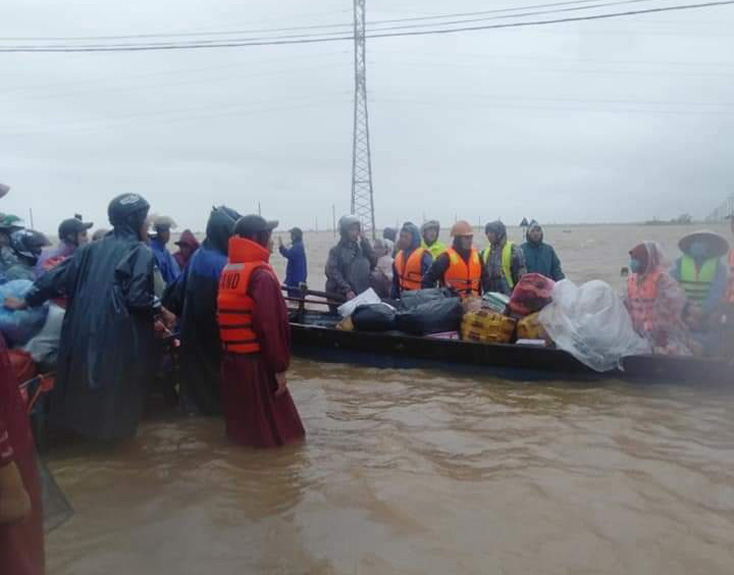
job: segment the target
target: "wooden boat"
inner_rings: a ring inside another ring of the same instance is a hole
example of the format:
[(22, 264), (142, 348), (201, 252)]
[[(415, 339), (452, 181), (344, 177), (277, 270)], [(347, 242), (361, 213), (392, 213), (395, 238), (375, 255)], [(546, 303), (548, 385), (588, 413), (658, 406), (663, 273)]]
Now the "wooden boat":
[(328, 312), (293, 310), (291, 320), (293, 351), (295, 355), (329, 362), (350, 363), (374, 367), (397, 368), (437, 367), (449, 369), (453, 372), (477, 372), (515, 379), (587, 379), (612, 378), (645, 382), (686, 382), (708, 384), (734, 384), (734, 364), (723, 360), (660, 356), (632, 356), (623, 359), (622, 369), (604, 373), (595, 372), (564, 351), (555, 349), (513, 344), (489, 344), (411, 336), (397, 332), (373, 333), (339, 330), (334, 327), (340, 318)]

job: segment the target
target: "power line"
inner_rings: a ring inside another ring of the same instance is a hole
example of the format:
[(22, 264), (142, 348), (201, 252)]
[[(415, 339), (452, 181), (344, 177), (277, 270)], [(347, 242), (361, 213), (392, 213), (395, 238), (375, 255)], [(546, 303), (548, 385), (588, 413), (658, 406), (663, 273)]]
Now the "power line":
[[(578, 103), (624, 105), (647, 106), (675, 106), (686, 107), (690, 106), (703, 107), (711, 107), (734, 108), (734, 102), (707, 102), (685, 101), (646, 100), (632, 99), (602, 99), (567, 97), (535, 97), (520, 95), (505, 95), (474, 93), (475, 94), (459, 93), (455, 94), (447, 93), (434, 93), (433, 95), (440, 98), (452, 98), (482, 100), (534, 101), (544, 101), (563, 103)], [(379, 92), (379, 94), (392, 94), (389, 92)]]
[[(452, 15), (444, 16), (445, 21), (436, 23), (416, 23), (379, 28), (372, 32), (383, 32), (393, 30), (411, 30), (423, 28), (433, 28), (438, 25), (445, 26), (451, 26), (497, 20), (524, 18), (530, 16), (538, 16), (584, 10), (604, 8), (621, 5), (654, 2), (658, 0), (615, 0), (609, 1), (593, 0), (594, 4), (588, 4), (590, 0), (583, 0), (587, 4), (580, 7), (571, 7), (531, 12), (527, 12), (523, 14), (507, 14), (499, 16), (485, 16), (459, 20), (451, 20)], [(331, 36), (344, 36), (346, 29), (334, 32), (325, 32), (302, 34), (290, 34), (282, 36), (268, 36), (237, 39), (243, 42), (253, 42), (279, 40), (289, 40), (319, 38), (325, 38)], [(102, 44), (70, 45), (75, 48), (94, 48), (98, 47), (115, 48), (129, 47), (137, 44)], [(143, 44), (148, 47), (171, 46), (172, 42), (154, 42), (150, 41)], [(222, 40), (208, 39), (195, 41), (199, 44), (219, 44)], [(43, 46), (49, 48), (65, 47), (65, 45), (51, 45)]]
[[(666, 65), (687, 67), (716, 66), (722, 66), (727, 67), (734, 66), (734, 60), (703, 61), (662, 60), (613, 60), (596, 58), (576, 57), (568, 57), (563, 55), (535, 54), (504, 54), (460, 51), (449, 54), (445, 52), (438, 52), (422, 50), (412, 50), (409, 55), (420, 55), (433, 58), (437, 57), (441, 58), (451, 56), (451, 64), (456, 57), (477, 60), (497, 60), (501, 61), (512, 60), (524, 60), (532, 62), (545, 61), (562, 61), (572, 63), (584, 63), (614, 65), (646, 65), (655, 66)], [(406, 55), (404, 51), (371, 49), (369, 55), (384, 54), (391, 58)], [(431, 64), (435, 60), (431, 60), (427, 63)]]
[[(734, 111), (722, 110), (682, 110), (639, 108), (596, 108), (573, 106), (541, 105), (508, 103), (493, 101), (490, 103), (474, 102), (471, 106), (491, 108), (553, 111), (559, 112), (566, 111), (572, 111), (602, 114), (641, 114), (667, 116), (710, 116), (715, 117), (734, 116)], [(424, 100), (409, 98), (402, 99), (394, 98), (378, 98), (370, 98), (370, 103), (378, 104), (383, 103), (389, 103), (407, 105), (427, 105), (431, 106), (440, 105), (445, 109), (446, 101)], [(472, 109), (465, 101), (456, 106), (452, 110), (464, 111)], [(583, 100), (578, 103), (587, 103)], [(492, 98), (484, 98), (489, 100)]]
[[(88, 47), (60, 46), (18, 46), (0, 47), (1, 53), (38, 53), (107, 52), (125, 52), (181, 50), (208, 48), (227, 48), (284, 45), (309, 44), (342, 41), (353, 41), (353, 34), (343, 36), (327, 37), (323, 35), (293, 39), (235, 40), (223, 42), (194, 42), (159, 44), (144, 44), (120, 46), (92, 46)], [(542, 26), (627, 17), (665, 12), (700, 9), (734, 4), (734, 0), (720, 0), (703, 3), (651, 8), (621, 12), (521, 22), (460, 27), (413, 31), (368, 33), (366, 38), (383, 38), (449, 34), (484, 30)]]
[[(663, 76), (728, 77), (734, 76), (734, 70), (728, 71), (668, 70), (657, 68), (651, 70), (641, 69), (634, 70), (630, 69), (600, 68), (555, 68), (544, 66), (524, 66), (491, 64), (487, 67), (478, 70), (476, 64), (453, 60), (449, 61), (424, 61), (408, 60), (400, 61), (396, 59), (390, 61), (390, 65), (404, 66), (424, 68), (433, 68), (437, 66), (449, 67), (455, 70), (462, 68), (470, 68), (475, 75), (490, 71), (505, 70), (521, 72), (533, 72), (559, 74), (633, 75), (656, 76)], [(549, 62), (553, 59), (544, 59)], [(396, 57), (401, 58), (401, 54)]]
[[(267, 32), (284, 32), (330, 28), (345, 28), (350, 30), (353, 26), (352, 21), (342, 23), (332, 23), (273, 28), (261, 28), (225, 31), (206, 31), (167, 33), (147, 33), (120, 35), (104, 35), (53, 37), (8, 37), (0, 38), (0, 41), (70, 41), (93, 40), (117, 40), (143, 38), (163, 38), (234, 35)], [(413, 17), (379, 20), (367, 22), (367, 27), (396, 23), (433, 20), (440, 20), (512, 12), (520, 12), (534, 9), (599, 3), (599, 0), (574, 0), (568, 1), (547, 3), (480, 11)], [(649, 2), (655, 0), (627, 0), (629, 1), (611, 2), (610, 4), (644, 1)], [(336, 13), (349, 13), (349, 10), (341, 10)], [(579, 9), (589, 9), (589, 7), (576, 8)]]

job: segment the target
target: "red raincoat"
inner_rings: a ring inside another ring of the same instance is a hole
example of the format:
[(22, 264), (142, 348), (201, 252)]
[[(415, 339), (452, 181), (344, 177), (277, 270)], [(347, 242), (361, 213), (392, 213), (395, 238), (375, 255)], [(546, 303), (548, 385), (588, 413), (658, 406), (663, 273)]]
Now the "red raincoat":
[[(252, 313), (252, 326), (261, 348), (258, 354), (224, 353), (222, 365), (222, 407), (226, 420), (227, 434), (234, 442), (253, 447), (276, 447), (300, 441), (306, 434), (289, 390), (277, 397), (275, 374), (287, 371), (290, 363), (290, 330), (287, 310), (278, 280), (273, 273), (265, 269), (255, 269), (250, 277), (247, 293), (254, 301), (254, 309)], [(266, 250), (253, 254), (253, 250), (245, 248), (244, 241), (252, 247), (252, 242), (235, 237), (230, 240), (229, 263), (242, 263), (256, 256), (258, 260), (267, 262), (269, 255)]]
[(14, 462), (18, 467), (25, 487), (31, 499), (32, 509), (30, 516), (19, 523), (0, 525), (0, 575), (39, 575), (44, 573), (44, 547), (43, 520), (40, 482), (35, 457), (35, 448), (26, 410), (21, 398), (18, 382), (11, 368), (4, 339), (0, 335), (0, 467)]

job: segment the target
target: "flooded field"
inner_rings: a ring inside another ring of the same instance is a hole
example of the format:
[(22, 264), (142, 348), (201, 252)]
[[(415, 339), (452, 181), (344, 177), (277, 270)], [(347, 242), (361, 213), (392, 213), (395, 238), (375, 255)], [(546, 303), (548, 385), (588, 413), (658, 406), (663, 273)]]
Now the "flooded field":
[[(734, 572), (734, 390), (704, 380), (694, 385), (629, 385), (610, 380), (589, 385), (560, 381), (532, 383), (418, 370), (394, 371), (294, 360), (290, 385), (308, 432), (306, 444), (271, 452), (247, 450), (227, 444), (221, 420), (167, 415), (147, 419), (136, 440), (109, 451), (74, 446), (51, 453), (50, 465), (77, 512), (72, 521), (51, 534), (46, 544), (50, 574), (71, 575), (388, 574), (729, 574)], [(694, 228), (626, 226), (548, 227), (546, 238), (556, 246), (568, 276), (578, 283), (599, 277), (621, 288), (619, 273), (633, 244), (646, 239), (660, 240), (672, 260), (678, 238)], [(323, 269), (332, 234), (306, 234), (312, 287), (323, 287)], [(282, 272), (282, 257), (274, 255), (274, 264)]]

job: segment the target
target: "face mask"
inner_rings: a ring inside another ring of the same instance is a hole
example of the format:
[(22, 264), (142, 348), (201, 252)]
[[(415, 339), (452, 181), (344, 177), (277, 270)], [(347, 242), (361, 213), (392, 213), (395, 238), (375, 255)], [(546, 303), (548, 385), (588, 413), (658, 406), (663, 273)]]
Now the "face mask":
[(632, 273), (638, 274), (642, 271), (643, 267), (641, 262), (637, 259), (632, 258), (630, 262), (629, 268)]
[(708, 251), (706, 243), (699, 241), (694, 241), (691, 245), (689, 249), (689, 254), (694, 258), (698, 259), (703, 258), (707, 255)]

